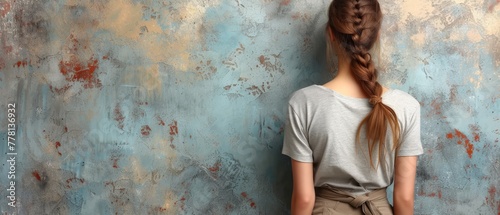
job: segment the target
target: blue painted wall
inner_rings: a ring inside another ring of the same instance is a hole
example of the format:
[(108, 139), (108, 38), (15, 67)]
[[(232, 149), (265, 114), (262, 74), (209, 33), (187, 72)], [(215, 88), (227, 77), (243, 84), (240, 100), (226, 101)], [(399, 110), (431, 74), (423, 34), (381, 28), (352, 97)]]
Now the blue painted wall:
[[(2, 164), (0, 168), (0, 212), (6, 214), (288, 214), (291, 185), (289, 159), (281, 154), (285, 109), (289, 94), (305, 85), (324, 83), (331, 77), (325, 69), (323, 32), (328, 1), (270, 0), (158, 1), (154, 0), (60, 1), (4, 0), (0, 2), (0, 124)], [(415, 96), (422, 106), (422, 135), (425, 151), (419, 162), (416, 190), (416, 214), (500, 214), (500, 86), (500, 7), (495, 0), (390, 1), (381, 0), (385, 16), (380, 45), (377, 55), (383, 83), (390, 87), (404, 90)], [(16, 208), (8, 206), (9, 180), (8, 116), (8, 103), (16, 103), (15, 168)]]

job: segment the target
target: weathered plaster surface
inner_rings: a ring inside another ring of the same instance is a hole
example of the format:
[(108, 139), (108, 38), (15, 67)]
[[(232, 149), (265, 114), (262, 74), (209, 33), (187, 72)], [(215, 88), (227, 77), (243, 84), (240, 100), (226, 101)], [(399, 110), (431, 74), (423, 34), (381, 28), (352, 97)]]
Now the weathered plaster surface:
[[(307, 85), (326, 82), (330, 76), (325, 71), (323, 31), (329, 1), (295, 0), (194, 0), (172, 1), (141, 0), (53, 1), (23, 0), (5, 0), (0, 2), (0, 127), (2, 160), (6, 160), (7, 103), (17, 103), (17, 208), (7, 207), (7, 163), (0, 166), (1, 213), (43, 214), (288, 214), (291, 189), (291, 176), (288, 158), (280, 155), (287, 100), (291, 92)], [(385, 15), (378, 58), (383, 83), (390, 87), (406, 90), (422, 104), (422, 135), (425, 151), (419, 162), (416, 190), (416, 214), (500, 214), (500, 6), (497, 0), (413, 0), (395, 1), (381, 0)]]

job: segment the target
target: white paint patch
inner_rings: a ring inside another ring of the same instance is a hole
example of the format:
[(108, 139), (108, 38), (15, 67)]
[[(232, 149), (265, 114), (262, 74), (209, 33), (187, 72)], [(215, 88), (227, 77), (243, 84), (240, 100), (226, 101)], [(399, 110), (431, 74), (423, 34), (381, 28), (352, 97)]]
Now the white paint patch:
[(418, 33), (412, 36), (411, 35), (411, 39), (414, 43), (415, 44), (419, 47), (422, 47), (425, 43), (426, 36), (425, 33), (421, 33), (423, 32), (419, 33)]
[(469, 80), (471, 84), (473, 84), (476, 89), (480, 88), (483, 80), (483, 75), (482, 71), (479, 70), (475, 72)]
[(468, 40), (475, 43), (479, 42), (483, 39), (481, 35), (477, 30), (473, 29), (472, 29), (467, 32), (467, 36)]
[(418, 1), (414, 0), (405, 0), (401, 2), (401, 10), (400, 17), (401, 15), (401, 20), (406, 21), (407, 19), (410, 15), (417, 19), (425, 19), (429, 17), (433, 13), (435, 9), (433, 5), (431, 0), (422, 0)]
[(485, 30), (485, 34), (487, 35), (500, 36), (500, 7), (498, 4), (495, 8), (495, 10), (488, 14), (484, 16), (480, 23), (481, 23)]

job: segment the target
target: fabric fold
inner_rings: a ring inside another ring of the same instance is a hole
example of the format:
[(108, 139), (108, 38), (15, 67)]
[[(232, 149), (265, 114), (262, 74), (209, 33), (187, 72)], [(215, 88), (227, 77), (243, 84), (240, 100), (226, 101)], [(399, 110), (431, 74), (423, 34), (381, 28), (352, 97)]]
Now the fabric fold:
[(354, 208), (361, 208), (364, 215), (382, 215), (382, 212), (379, 211), (373, 202), (382, 201), (386, 201), (386, 189), (379, 189), (362, 195), (354, 196), (344, 191), (335, 188), (330, 186), (324, 187), (315, 187), (316, 196), (333, 201), (337, 201), (351, 205)]

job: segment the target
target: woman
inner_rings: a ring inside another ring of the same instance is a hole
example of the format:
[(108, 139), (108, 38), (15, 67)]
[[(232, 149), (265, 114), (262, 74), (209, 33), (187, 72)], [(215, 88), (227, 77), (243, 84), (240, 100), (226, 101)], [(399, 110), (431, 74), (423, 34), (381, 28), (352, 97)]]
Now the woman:
[[(327, 39), (338, 58), (338, 73), (332, 80), (323, 85), (313, 85), (299, 90), (293, 94), (289, 102), (288, 115), (285, 131), (283, 154), (290, 156), (292, 160), (293, 181), (292, 214), (395, 214), (400, 215), (413, 214), (415, 177), (416, 173), (417, 156), (423, 153), (420, 138), (420, 105), (411, 95), (398, 90), (385, 88), (377, 82), (377, 73), (369, 51), (377, 40), (382, 20), (382, 15), (379, 4), (376, 0), (334, 0), (330, 6), (328, 16)], [(386, 188), (394, 181), (393, 208), (387, 201)]]

